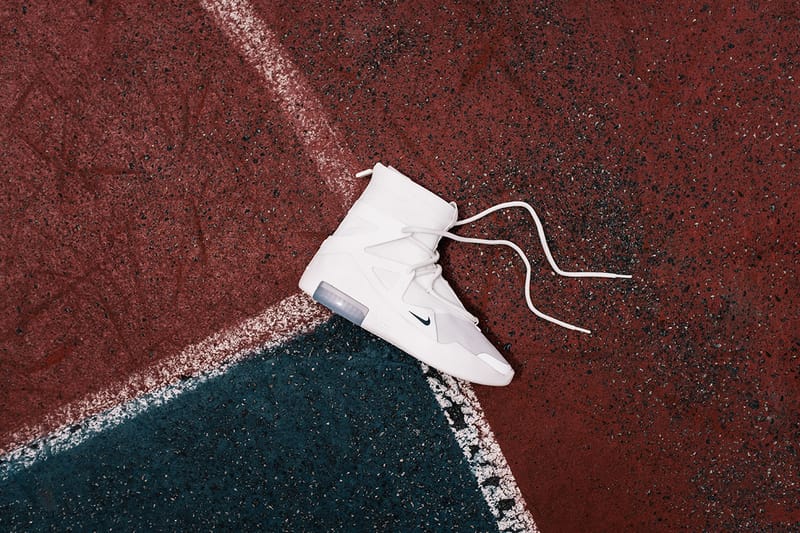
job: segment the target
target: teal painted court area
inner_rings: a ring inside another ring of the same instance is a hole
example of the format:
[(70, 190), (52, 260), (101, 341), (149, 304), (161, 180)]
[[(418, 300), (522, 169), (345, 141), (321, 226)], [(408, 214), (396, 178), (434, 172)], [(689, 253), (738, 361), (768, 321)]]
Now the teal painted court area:
[(438, 531), (497, 531), (497, 525), (417, 362), (343, 319), (333, 318), (313, 332), (285, 345), (251, 356), (231, 369), (161, 407), (153, 409), (93, 437), (73, 449), (51, 456), (0, 481), (0, 530), (183, 530), (220, 528), (241, 530)]

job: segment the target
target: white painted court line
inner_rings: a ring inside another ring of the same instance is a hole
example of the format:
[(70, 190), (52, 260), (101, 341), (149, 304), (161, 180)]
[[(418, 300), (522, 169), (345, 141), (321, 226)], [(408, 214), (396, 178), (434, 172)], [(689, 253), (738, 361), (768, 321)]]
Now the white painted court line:
[(255, 317), (245, 320), (233, 328), (218, 332), (147, 369), (129, 377), (126, 381), (89, 395), (50, 414), (39, 424), (21, 429), (3, 436), (4, 449), (0, 451), (0, 474), (11, 465), (16, 469), (28, 465), (47, 454), (70, 449), (98, 432), (115, 426), (152, 407), (158, 406), (223, 372), (248, 354), (283, 343), (312, 329), (330, 317), (330, 312), (318, 305), (305, 295), (301, 293), (289, 296)]
[[(343, 195), (346, 203), (350, 203), (353, 194), (352, 181), (343, 186), (341, 180), (355, 168), (355, 157), (337, 142), (322, 107), (300, 74), (283, 52), (279, 41), (258, 16), (247, 0), (200, 0), (203, 7), (212, 14), (220, 27), (239, 50), (264, 78), (268, 86), (280, 100), (283, 109), (309, 153), (316, 161), (321, 175), (330, 189)], [(469, 385), (446, 376), (441, 379), (432, 378), (431, 372), (427, 372), (429, 384), (442, 408), (454, 406), (463, 412), (467, 427), (459, 429), (448, 416), (449, 423), (477, 478), (482, 491), (502, 531), (537, 531), (535, 523), (527, 508), (511, 471), (490, 429), (476, 396)]]
[(422, 364), (425, 375), (471, 468), (477, 479), (479, 486), (497, 521), (500, 531), (516, 531), (537, 532), (538, 529), (527, 507), (508, 464), (497, 442), (471, 385)]
[[(225, 372), (249, 353), (277, 345), (312, 329), (329, 317), (329, 313), (302, 294), (296, 294), (285, 299), (255, 318), (249, 319), (234, 328), (218, 333), (144, 372), (131, 377), (123, 384), (92, 395), (58, 410), (39, 425), (25, 428), (3, 438), (2, 442), (15, 444), (14, 450), (0, 450), (0, 479), (47, 456), (69, 449), (102, 431), (112, 428), (154, 407), (163, 405), (172, 399)], [(242, 0), (201, 0), (202, 6), (211, 13), (220, 27), (263, 77), (324, 180), (327, 187), (348, 202), (352, 200), (354, 188), (349, 176), (356, 165), (354, 156), (339, 143), (319, 103), (301, 75), (282, 52), (279, 41), (256, 15), (249, 3)], [(423, 365), (428, 382), (450, 425), (501, 531), (538, 531), (505, 459), (470, 385), (432, 371)]]
[(308, 156), (315, 162), (319, 173), (328, 188), (337, 193), (348, 203), (353, 199), (354, 185), (352, 178), (352, 169), (357, 168), (357, 160), (340, 142), (336, 133), (330, 125), (322, 106), (302, 75), (283, 51), (279, 40), (257, 15), (250, 4), (244, 0), (200, 0), (201, 5), (212, 15), (220, 28), (262, 77), (268, 89), (273, 93), (285, 116), (292, 125), (295, 134), (302, 143)]

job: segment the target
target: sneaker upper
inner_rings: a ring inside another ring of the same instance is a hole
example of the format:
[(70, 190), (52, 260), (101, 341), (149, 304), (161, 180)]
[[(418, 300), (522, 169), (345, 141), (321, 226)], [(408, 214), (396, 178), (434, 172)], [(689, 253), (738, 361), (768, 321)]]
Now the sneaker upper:
[(399, 314), (415, 326), (420, 334), (427, 335), (442, 344), (457, 343), (498, 372), (504, 374), (513, 373), (511, 367), (477, 327), (477, 319), (466, 310), (449, 284), (441, 275), (437, 249), (441, 236), (428, 233), (410, 233), (405, 229), (410, 226), (445, 231), (452, 227), (457, 218), (457, 207), (417, 184), (395, 169), (379, 164), (375, 165), (369, 185), (353, 206), (336, 232), (324, 243), (323, 248), (330, 252), (343, 251), (363, 253), (365, 277), (389, 298), (394, 300)]

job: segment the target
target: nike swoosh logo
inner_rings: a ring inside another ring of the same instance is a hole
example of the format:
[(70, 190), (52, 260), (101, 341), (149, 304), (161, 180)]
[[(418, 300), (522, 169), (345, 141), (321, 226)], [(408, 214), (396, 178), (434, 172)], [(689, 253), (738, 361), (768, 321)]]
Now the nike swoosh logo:
[(409, 311), (410, 315), (411, 314), (420, 321), (423, 325), (428, 326), (430, 325), (431, 321), (430, 316), (426, 319), (424, 319), (413, 312)]

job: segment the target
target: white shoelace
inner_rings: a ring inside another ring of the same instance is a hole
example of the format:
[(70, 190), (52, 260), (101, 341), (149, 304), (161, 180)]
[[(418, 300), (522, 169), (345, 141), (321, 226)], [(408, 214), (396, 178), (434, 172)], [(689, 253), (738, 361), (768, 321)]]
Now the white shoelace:
[[(406, 233), (422, 233), (439, 235), (459, 242), (492, 245), (502, 245), (512, 248), (522, 259), (526, 267), (526, 274), (524, 291), (526, 302), (530, 310), (538, 317), (568, 329), (588, 333), (592, 331), (565, 322), (541, 312), (533, 305), (530, 294), (530, 287), (532, 275), (532, 269), (529, 259), (520, 247), (512, 241), (502, 239), (494, 240), (466, 237), (451, 232), (419, 227), (409, 226), (402, 230)], [(629, 278), (631, 275), (602, 272), (565, 271), (558, 267), (551, 253), (545, 237), (543, 226), (534, 209), (528, 203), (520, 201), (511, 201), (495, 205), (471, 217), (456, 221), (453, 226), (460, 226), (472, 223), (494, 212), (511, 207), (522, 207), (528, 211), (535, 223), (541, 244), (551, 268), (559, 275), (567, 277)], [(437, 263), (439, 256), (437, 251), (427, 260), (413, 267), (418, 268)], [(435, 274), (436, 278), (441, 275), (440, 267)]]

